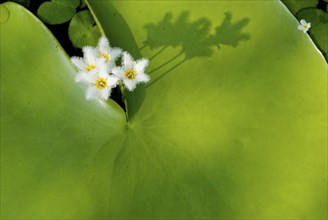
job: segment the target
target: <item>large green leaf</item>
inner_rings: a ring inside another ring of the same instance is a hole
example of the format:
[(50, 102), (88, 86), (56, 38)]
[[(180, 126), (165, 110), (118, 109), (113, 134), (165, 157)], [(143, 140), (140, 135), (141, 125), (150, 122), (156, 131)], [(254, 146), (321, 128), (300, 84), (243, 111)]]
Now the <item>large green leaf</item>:
[[(6, 3), (0, 6), (3, 11), (8, 11), (10, 15), (6, 21), (1, 23), (1, 219), (45, 219), (82, 218), (95, 217), (95, 211), (100, 201), (91, 182), (93, 178), (102, 173), (107, 176), (108, 166), (98, 166), (97, 157), (101, 157), (101, 152), (110, 146), (112, 153), (119, 149), (124, 138), (121, 134), (125, 128), (125, 118), (124, 113), (112, 100), (108, 106), (93, 102), (86, 102), (84, 96), (84, 89), (74, 83), (74, 76), (76, 72), (66, 55), (49, 31), (33, 16), (22, 7), (13, 3)], [(109, 163), (114, 155), (108, 154), (105, 161)], [(88, 194), (89, 187), (92, 188), (92, 193)]]
[[(111, 102), (108, 107), (84, 100), (82, 89), (72, 81), (74, 71), (58, 45), (40, 23), (20, 7), (9, 3), (4, 5), (10, 12), (10, 17), (1, 27), (1, 52), (1, 117), (2, 177), (1, 214), (3, 218), (22, 219), (50, 218), (55, 219), (146, 219), (188, 219), (192, 218), (251, 219), (311, 219), (327, 217), (327, 148), (327, 65), (307, 35), (297, 29), (298, 23), (279, 2), (271, 1), (236, 2), (226, 1), (187, 2), (159, 1), (90, 1), (92, 8), (114, 46), (119, 46), (130, 52), (137, 58), (142, 56), (152, 58), (148, 69), (153, 81), (128, 95), (130, 122), (125, 125), (123, 113)], [(35, 32), (26, 31), (32, 27)]]
[(278, 1), (211, 1), (205, 2), (139, 1), (135, 2), (115, 1), (90, 1), (94, 12), (111, 40), (112, 45), (119, 46), (133, 53), (136, 58), (141, 56), (151, 58), (149, 69), (152, 80), (149, 84), (129, 95), (128, 103), (134, 135), (114, 168), (113, 192), (109, 206), (110, 216), (116, 218), (227, 218), (273, 219), (324, 218), (327, 214), (327, 157), (327, 68), (326, 63), (308, 36), (297, 29), (298, 22)]

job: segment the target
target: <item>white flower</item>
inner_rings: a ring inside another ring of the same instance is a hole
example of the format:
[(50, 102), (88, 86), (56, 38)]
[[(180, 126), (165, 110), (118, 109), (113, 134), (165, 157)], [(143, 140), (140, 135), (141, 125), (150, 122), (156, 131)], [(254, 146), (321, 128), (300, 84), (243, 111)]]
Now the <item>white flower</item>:
[(105, 59), (100, 59), (100, 60), (96, 69), (92, 71), (88, 72), (80, 72), (77, 74), (75, 78), (76, 82), (81, 82), (87, 85), (88, 85), (88, 87), (86, 93), (86, 99), (89, 100), (95, 99), (106, 100), (110, 97), (111, 89), (113, 88), (117, 85), (118, 79), (117, 77), (111, 76), (110, 77), (108, 69), (109, 67), (105, 63)]
[(122, 49), (118, 48), (111, 48), (108, 39), (104, 36), (102, 36), (99, 40), (97, 46), (96, 51), (97, 49), (97, 57), (100, 58), (104, 58), (106, 63), (110, 66), (110, 69), (115, 66), (115, 60), (121, 55), (122, 51)]
[(134, 62), (131, 56), (131, 55), (126, 52), (123, 52), (123, 57), (122, 61), (123, 63), (122, 67), (117, 67), (113, 68), (111, 72), (120, 79), (121, 79), (128, 90), (133, 91), (138, 83), (143, 82), (148, 82), (151, 78), (147, 75), (146, 75), (144, 71), (148, 64), (148, 60), (146, 59), (142, 59), (135, 61)]
[(88, 86), (86, 93), (86, 99), (88, 100), (97, 99), (106, 100), (110, 97), (111, 89), (115, 87), (117, 85), (118, 79), (115, 77), (103, 72), (99, 72), (95, 74), (87, 74), (84, 81)]
[(78, 68), (80, 73), (92, 73), (97, 72), (97, 70), (100, 64), (104, 62), (105, 59), (103, 58), (99, 59), (98, 57), (97, 59), (97, 52), (94, 47), (86, 46), (82, 48), (83, 54), (83, 58), (77, 57), (75, 57), (75, 56), (71, 58), (72, 63)]
[(104, 59), (96, 59), (97, 63), (97, 67), (91, 71), (87, 72), (83, 71), (81, 71), (75, 76), (75, 80), (76, 82), (80, 82), (89, 83), (89, 78), (96, 74), (109, 74), (109, 68), (106, 64)]
[(299, 24), (298, 29), (304, 32), (305, 33), (310, 29), (311, 25), (311, 23), (307, 23), (303, 18), (301, 21), (300, 19), (300, 26)]

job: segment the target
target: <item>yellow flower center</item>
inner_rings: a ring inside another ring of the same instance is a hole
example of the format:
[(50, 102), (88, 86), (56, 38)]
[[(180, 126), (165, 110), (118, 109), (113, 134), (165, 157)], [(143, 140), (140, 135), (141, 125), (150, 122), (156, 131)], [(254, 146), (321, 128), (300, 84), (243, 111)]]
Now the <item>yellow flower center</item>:
[(98, 57), (99, 58), (103, 57), (103, 59), (104, 57), (107, 63), (110, 59), (110, 55), (106, 53), (100, 53)]
[(130, 80), (132, 80), (136, 79), (136, 74), (135, 70), (131, 69), (127, 70), (125, 73), (125, 77)]
[(92, 64), (90, 64), (84, 69), (88, 72), (96, 68), (96, 65)]
[(105, 78), (99, 77), (96, 81), (96, 86), (98, 89), (102, 89), (101, 90), (106, 88), (108, 84), (107, 80)]

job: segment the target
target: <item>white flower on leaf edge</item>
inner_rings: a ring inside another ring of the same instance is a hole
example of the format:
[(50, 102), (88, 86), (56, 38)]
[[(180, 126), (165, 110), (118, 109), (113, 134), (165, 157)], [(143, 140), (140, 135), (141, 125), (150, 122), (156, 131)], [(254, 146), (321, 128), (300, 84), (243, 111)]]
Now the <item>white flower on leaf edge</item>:
[(122, 65), (122, 67), (117, 67), (113, 68), (111, 72), (116, 76), (123, 81), (124, 84), (129, 91), (133, 91), (138, 83), (144, 82), (144, 83), (149, 81), (150, 77), (144, 72), (148, 64), (148, 60), (146, 59), (142, 59), (135, 61), (134, 62), (130, 54), (126, 52), (123, 52)]
[(300, 19), (300, 26), (299, 24), (298, 29), (304, 32), (305, 33), (310, 29), (311, 25), (311, 23), (307, 23), (303, 18), (301, 21)]
[(92, 74), (87, 74), (83, 81), (83, 82), (87, 84), (88, 86), (86, 93), (86, 99), (88, 100), (99, 99), (104, 101), (108, 99), (109, 98), (111, 93), (111, 89), (115, 87), (117, 85), (118, 79), (115, 77), (109, 75), (109, 74), (102, 72), (98, 72), (100, 73)]
[(103, 36), (99, 39), (96, 50), (97, 52), (97, 57), (100, 58), (104, 58), (106, 63), (109, 64), (109, 68), (111, 68), (115, 66), (115, 62), (117, 58), (121, 55), (122, 51), (122, 49), (118, 48), (111, 48), (108, 39), (104, 36)]
[(98, 58), (97, 56), (97, 52), (94, 47), (88, 46), (86, 46), (82, 48), (83, 54), (83, 58), (79, 57), (75, 57), (75, 56), (71, 58), (72, 63), (78, 68), (79, 72), (86, 73), (93, 73), (97, 72), (99, 67), (100, 67), (101, 63), (105, 62), (105, 59), (103, 58)]

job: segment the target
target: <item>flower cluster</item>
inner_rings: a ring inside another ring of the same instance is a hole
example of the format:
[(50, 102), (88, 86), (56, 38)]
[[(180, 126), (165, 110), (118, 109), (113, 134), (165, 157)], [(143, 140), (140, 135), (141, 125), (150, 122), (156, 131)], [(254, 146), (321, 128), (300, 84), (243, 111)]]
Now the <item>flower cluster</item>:
[[(143, 82), (147, 82), (150, 80), (149, 76), (144, 72), (148, 64), (148, 59), (142, 59), (134, 61), (130, 54), (121, 50), (120, 48), (111, 48), (108, 39), (104, 36), (99, 39), (97, 47), (86, 46), (82, 49), (83, 53), (83, 58), (79, 57), (72, 57), (71, 60), (74, 65), (78, 68), (79, 72), (75, 78), (76, 82), (80, 82), (85, 84), (88, 86), (86, 96), (87, 100), (96, 99), (107, 100), (110, 96), (111, 90), (121, 82), (129, 91), (133, 91), (138, 83)], [(121, 66), (116, 66), (116, 62), (121, 57)]]

